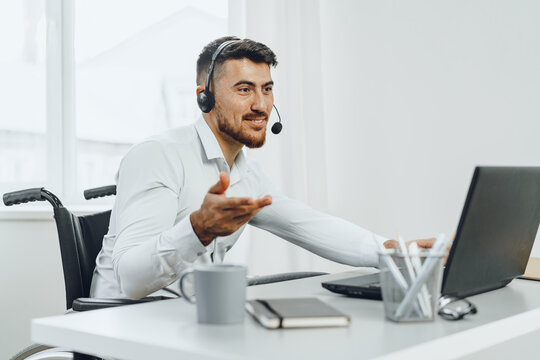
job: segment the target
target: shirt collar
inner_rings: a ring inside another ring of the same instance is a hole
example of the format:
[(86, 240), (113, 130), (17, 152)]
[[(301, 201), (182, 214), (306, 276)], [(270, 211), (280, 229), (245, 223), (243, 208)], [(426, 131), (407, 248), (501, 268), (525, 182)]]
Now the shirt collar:
[[(195, 124), (195, 127), (200, 139), (203, 148), (208, 160), (219, 159), (225, 160), (223, 153), (215, 136), (202, 116)], [(248, 170), (244, 149), (242, 149), (235, 159), (231, 175), (231, 185), (240, 180), (241, 174), (245, 174)]]
[(202, 116), (195, 124), (195, 127), (200, 139), (205, 153), (208, 160), (219, 158), (224, 158), (222, 151), (217, 140), (212, 131)]

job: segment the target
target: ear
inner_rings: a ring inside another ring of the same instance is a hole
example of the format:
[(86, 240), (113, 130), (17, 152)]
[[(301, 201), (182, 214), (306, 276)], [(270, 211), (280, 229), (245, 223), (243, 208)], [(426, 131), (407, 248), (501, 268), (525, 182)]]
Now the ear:
[(199, 95), (200, 92), (204, 90), (204, 87), (202, 85), (198, 85), (200, 86), (197, 86), (196, 91), (196, 95)]

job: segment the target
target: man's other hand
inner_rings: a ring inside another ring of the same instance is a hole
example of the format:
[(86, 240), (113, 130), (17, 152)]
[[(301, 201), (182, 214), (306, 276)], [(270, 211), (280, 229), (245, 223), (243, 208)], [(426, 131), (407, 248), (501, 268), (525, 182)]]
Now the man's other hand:
[(225, 172), (221, 172), (217, 183), (210, 188), (199, 210), (192, 213), (190, 217), (191, 223), (194, 231), (203, 245), (206, 246), (217, 236), (226, 236), (231, 234), (237, 230), (243, 225), (253, 218), (254, 215), (264, 207), (272, 203), (271, 195), (267, 195), (259, 199), (255, 199), (248, 197), (226, 197), (225, 192), (229, 185), (230, 181), (229, 175)]
[[(427, 238), (429, 239), (424, 239), (414, 240), (406, 242), (407, 247), (407, 249), (410, 243), (416, 242), (416, 243), (419, 248), (423, 248), (427, 249), (432, 248), (436, 239), (437, 238)], [(399, 248), (399, 244), (398, 241), (394, 240), (388, 240), (383, 243), (384, 247), (388, 249), (395, 248)]]

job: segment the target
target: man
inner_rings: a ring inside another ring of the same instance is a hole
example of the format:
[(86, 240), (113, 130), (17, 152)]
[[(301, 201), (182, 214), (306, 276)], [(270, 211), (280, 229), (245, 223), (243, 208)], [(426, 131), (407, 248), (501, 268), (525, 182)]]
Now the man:
[[(242, 40), (232, 37), (225, 37), (213, 41), (204, 48), (197, 61), (197, 92), (199, 104), (204, 112), (201, 119), (193, 125), (171, 130), (134, 146), (123, 159), (117, 177), (117, 196), (113, 209), (108, 233), (104, 238), (102, 250), (98, 256), (91, 289), (91, 297), (127, 297), (135, 299), (146, 296), (174, 282), (182, 270), (198, 263), (222, 262), (226, 252), (234, 245), (247, 223), (269, 231), (289, 241), (328, 259), (355, 266), (378, 266), (375, 240), (391, 247), (391, 242), (344, 220), (321, 213), (297, 201), (288, 198), (274, 187), (256, 164), (244, 155), (242, 147), (259, 148), (265, 143), (266, 127), (273, 104), (273, 83), (269, 67), (278, 65), (275, 54), (265, 45), (246, 39)], [(213, 97), (215, 104), (205, 103), (207, 96)]]

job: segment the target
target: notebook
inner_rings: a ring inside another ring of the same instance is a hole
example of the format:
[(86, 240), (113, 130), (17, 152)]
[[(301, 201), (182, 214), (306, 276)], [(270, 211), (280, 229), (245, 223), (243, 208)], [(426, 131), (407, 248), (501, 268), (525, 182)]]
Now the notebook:
[(280, 298), (276, 299), (262, 299), (250, 300), (246, 302), (246, 309), (260, 324), (269, 329), (287, 328), (326, 327), (334, 327), (347, 326), (350, 322), (350, 318), (317, 298)]
[[(527, 278), (540, 278), (540, 263), (531, 258), (526, 273), (525, 271), (540, 223), (540, 167), (477, 167), (474, 172), (450, 253), (445, 267), (441, 293), (447, 296), (465, 297), (497, 289), (505, 286), (515, 278), (525, 273)], [(321, 285), (331, 291), (354, 297), (381, 299), (377, 275), (370, 275), (326, 282)]]
[(525, 279), (533, 280), (537, 280), (540, 281), (540, 258), (535, 257), (531, 257), (527, 265), (525, 272), (520, 278)]

